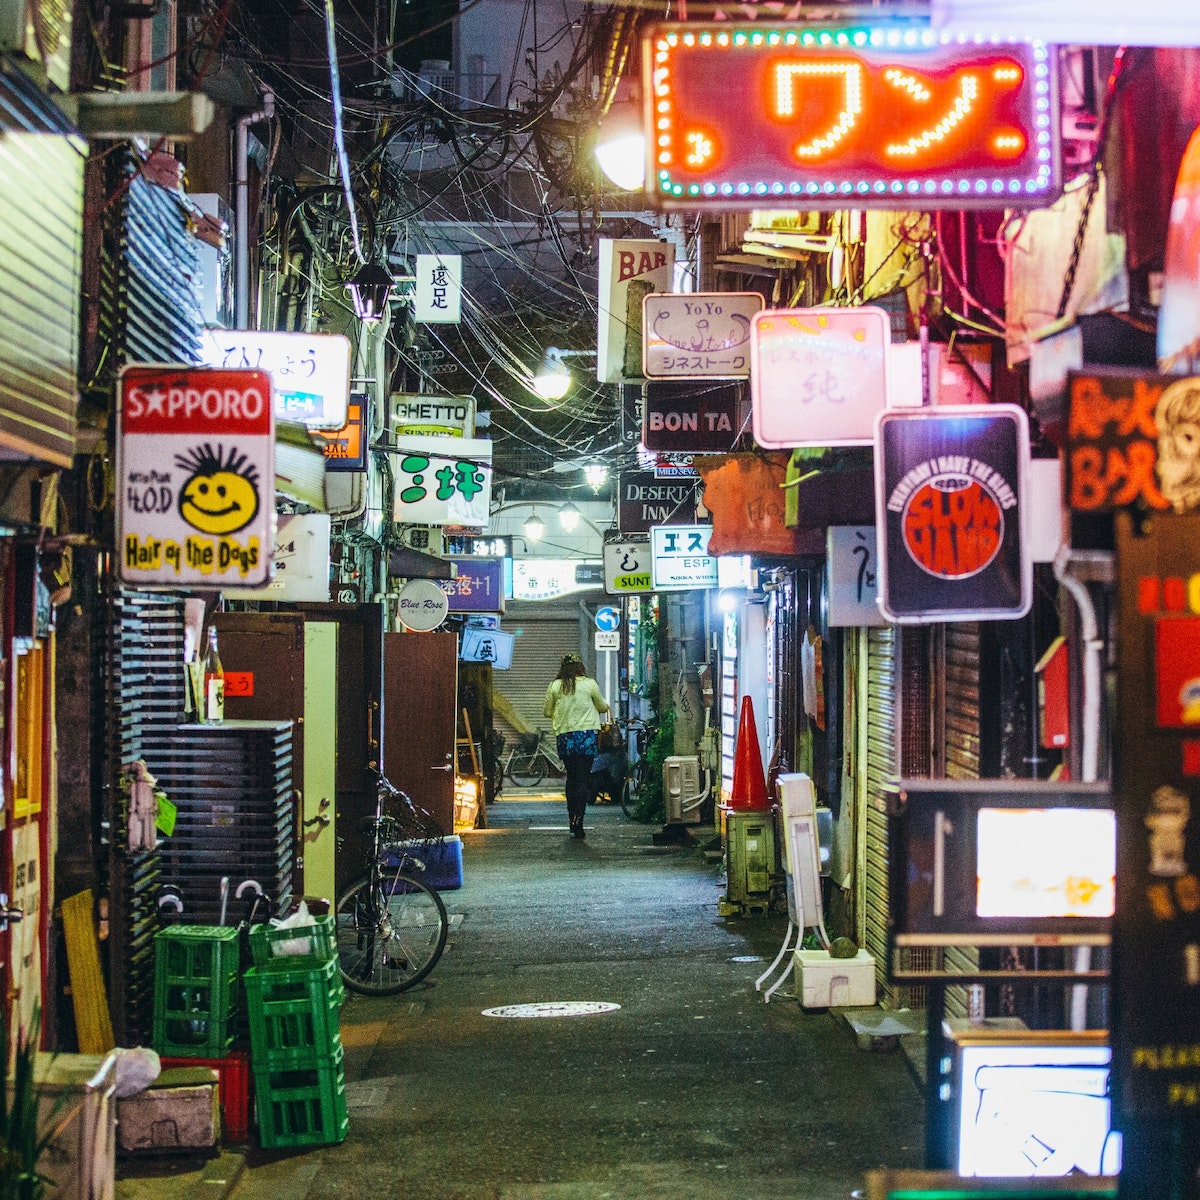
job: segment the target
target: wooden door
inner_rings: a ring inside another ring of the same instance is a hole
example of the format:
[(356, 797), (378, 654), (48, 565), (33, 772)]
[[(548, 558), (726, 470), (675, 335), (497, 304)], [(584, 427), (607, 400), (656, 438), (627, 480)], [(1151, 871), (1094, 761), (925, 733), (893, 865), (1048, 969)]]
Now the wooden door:
[(457, 635), (453, 633), (391, 633), (384, 637), (383, 759), (386, 776), (432, 814), (446, 834), (453, 834), (454, 802), (454, 756), (457, 721)]

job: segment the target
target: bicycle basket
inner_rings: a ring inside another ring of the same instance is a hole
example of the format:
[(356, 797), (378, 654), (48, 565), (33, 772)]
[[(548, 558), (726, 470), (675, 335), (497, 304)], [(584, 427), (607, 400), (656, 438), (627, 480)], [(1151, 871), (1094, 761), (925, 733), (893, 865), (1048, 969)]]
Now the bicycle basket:
[(397, 832), (385, 839), (389, 842), (406, 841), (418, 841), (427, 846), (443, 843), (446, 834), (439, 822), (429, 811), (418, 804), (402, 791), (397, 794), (394, 820)]
[(540, 734), (536, 733), (518, 733), (518, 743), (522, 752), (528, 754), (532, 753), (537, 749), (540, 742)]

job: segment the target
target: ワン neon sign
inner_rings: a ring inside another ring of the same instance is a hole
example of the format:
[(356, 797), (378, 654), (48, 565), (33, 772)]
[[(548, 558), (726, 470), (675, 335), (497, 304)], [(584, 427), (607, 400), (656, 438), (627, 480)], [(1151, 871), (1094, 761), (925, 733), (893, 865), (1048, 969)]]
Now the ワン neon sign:
[(651, 29), (645, 48), (648, 191), (662, 206), (763, 206), (777, 200), (802, 200), (807, 207), (1008, 207), (1046, 204), (1057, 192), (1057, 117), (1051, 48), (1040, 42), (953, 39), (917, 26), (822, 28), (754, 23), (664, 24)]

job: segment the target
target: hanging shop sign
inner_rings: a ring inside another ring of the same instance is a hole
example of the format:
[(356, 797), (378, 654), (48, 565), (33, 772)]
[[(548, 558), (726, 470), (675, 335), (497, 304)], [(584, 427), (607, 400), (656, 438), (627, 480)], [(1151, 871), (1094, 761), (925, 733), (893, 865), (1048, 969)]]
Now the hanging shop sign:
[(458, 324), (461, 318), (462, 276), (461, 256), (457, 254), (417, 254), (415, 273), (414, 320), (419, 323)]
[(650, 564), (650, 546), (647, 540), (622, 539), (618, 541), (606, 543), (603, 550), (604, 574), (604, 585), (606, 593), (613, 595), (648, 593), (653, 591)]
[(1028, 611), (1032, 597), (1032, 566), (1026, 531), (1026, 472), (1029, 455), (1027, 418), (1022, 409), (1005, 404), (890, 411), (879, 415), (875, 456), (876, 524), (880, 536), (879, 587), (881, 610), (890, 621), (922, 623), (1018, 618)]
[(1108, 369), (1101, 371), (1071, 372), (1068, 377), (1069, 410), (1066, 447), (1066, 493), (1068, 507), (1076, 512), (1109, 512), (1132, 504), (1142, 508), (1186, 510), (1200, 505), (1200, 458), (1196, 455), (1195, 430), (1200, 418), (1200, 377), (1184, 377)]
[(437, 582), (447, 597), (450, 613), (502, 613), (504, 609), (504, 563), (502, 558), (488, 559), (472, 558), (451, 558), (457, 569), (456, 578)]
[(707, 552), (712, 528), (703, 524), (677, 527), (656, 527), (651, 530), (651, 547), (652, 581), (656, 591), (717, 588), (718, 584), (717, 558)]
[(753, 207), (802, 200), (806, 208), (1045, 206), (1057, 191), (1058, 136), (1054, 56), (1047, 44), (1014, 39), (974, 40), (946, 31), (896, 26), (773, 25), (757, 22), (663, 24), (650, 29), (643, 47), (645, 127), (658, 133), (647, 141), (647, 193), (663, 207)]
[(396, 393), (389, 398), (392, 436), (417, 435), (474, 438), (476, 409), (474, 398), (469, 396), (439, 396)]
[(874, 306), (865, 307), (770, 310), (757, 314), (752, 321), (751, 342), (754, 439), (763, 447), (776, 449), (872, 444), (875, 418), (885, 406), (887, 391), (887, 357), (891, 326), (886, 311)]
[(649, 382), (643, 385), (643, 408), (644, 420), (642, 443), (649, 450), (657, 452), (692, 453), (722, 453), (731, 449), (744, 425), (745, 387), (740, 381), (695, 380), (686, 382)]
[(1200, 1026), (1200, 800), (1200, 581), (1200, 515), (1163, 513), (1141, 520), (1129, 513), (1116, 514), (1117, 618), (1117, 707), (1122, 719), (1115, 723), (1117, 846), (1116, 903), (1113, 943), (1112, 1060), (1115, 1123), (1124, 1131), (1194, 1114), (1200, 1106), (1200, 1060), (1195, 1033)]
[(398, 522), (429, 525), (486, 526), (489, 520), (492, 441), (483, 439), (405, 436), (395, 439), (391, 460), (394, 477), (393, 517)]
[(658, 479), (653, 471), (621, 472), (618, 481), (618, 524), (622, 534), (648, 533), (652, 526), (670, 524), (692, 524), (696, 519), (696, 489), (694, 480), (673, 481)]
[(761, 452), (702, 456), (696, 461), (704, 484), (703, 504), (713, 517), (709, 551), (716, 555), (743, 554), (795, 554), (800, 552), (799, 533), (786, 524), (785, 482), (789, 455)]
[(1160, 302), (1156, 325), (1158, 366), (1165, 372), (1200, 371), (1200, 282), (1194, 265), (1200, 260), (1200, 129), (1191, 135), (1178, 171), (1167, 230)]
[(346, 424), (339, 430), (310, 430), (310, 435), (323, 451), (326, 460), (325, 467), (326, 472), (342, 473), (366, 471), (367, 466), (368, 448), (365, 416), (370, 399), (365, 392), (351, 395), (348, 405)]
[(752, 317), (765, 307), (763, 297), (757, 293), (652, 293), (643, 299), (643, 372), (648, 379), (748, 377), (750, 373), (750, 325)]
[(444, 621), (449, 610), (449, 599), (438, 583), (430, 579), (410, 579), (398, 593), (396, 601), (396, 616), (407, 632), (425, 632), (437, 629)]
[(446, 554), (453, 556), (470, 556), (476, 558), (496, 558), (500, 559), (513, 556), (512, 539), (509, 535), (483, 535), (448, 535), (445, 540)]
[(116, 536), (122, 580), (134, 586), (168, 586), (219, 589), (226, 584), (253, 588), (268, 582), (275, 523), (274, 499), (275, 451), (271, 377), (264, 371), (221, 371), (165, 366), (123, 367), (119, 383)]
[(876, 526), (829, 526), (827, 534), (828, 623), (832, 627), (853, 627), (878, 626), (886, 623), (877, 603), (878, 591)]
[(270, 375), (273, 387), (275, 416), (277, 420), (297, 422), (313, 429), (340, 430), (347, 422), (350, 385), (350, 345), (348, 339), (341, 335), (242, 330), (206, 329), (201, 331), (199, 351), (202, 365), (223, 370), (262, 370)]
[(519, 559), (512, 562), (512, 598), (516, 600), (549, 600), (564, 595), (597, 588), (602, 582), (602, 563), (598, 560), (558, 559)]
[(671, 291), (676, 250), (673, 243), (647, 239), (603, 239), (599, 239), (597, 355), (597, 380), (602, 383), (618, 383), (642, 378), (642, 324), (643, 300), (648, 294)]
[[(271, 578), (264, 588), (255, 590), (231, 588), (222, 590), (226, 599), (242, 599), (328, 603), (330, 598), (331, 518), (327, 513), (280, 515), (273, 546)], [(226, 695), (233, 694), (227, 677)]]

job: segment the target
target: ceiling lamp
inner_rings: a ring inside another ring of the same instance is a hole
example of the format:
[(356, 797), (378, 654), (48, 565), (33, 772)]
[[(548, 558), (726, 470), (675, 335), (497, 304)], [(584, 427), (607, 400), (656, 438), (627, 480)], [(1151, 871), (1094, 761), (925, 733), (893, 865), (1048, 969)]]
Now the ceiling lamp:
[(379, 263), (369, 262), (363, 264), (345, 286), (350, 292), (357, 317), (364, 322), (377, 322), (384, 316), (393, 284), (392, 275)]
[(531, 541), (539, 541), (545, 532), (545, 526), (538, 516), (535, 508), (528, 519), (524, 522), (523, 529), (525, 536)]
[(616, 98), (599, 122), (594, 152), (602, 171), (612, 183), (622, 190), (641, 190), (645, 183), (646, 140), (643, 129), (639, 90), (631, 81), (621, 80), (617, 87)]
[(594, 493), (598, 493), (608, 480), (608, 467), (602, 463), (589, 463), (584, 466), (584, 473), (586, 481)]
[(562, 527), (567, 533), (572, 533), (578, 528), (582, 515), (580, 510), (569, 500), (559, 511), (559, 520)]

